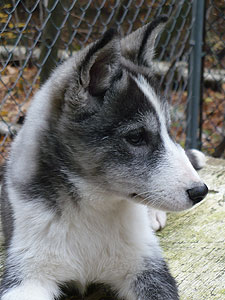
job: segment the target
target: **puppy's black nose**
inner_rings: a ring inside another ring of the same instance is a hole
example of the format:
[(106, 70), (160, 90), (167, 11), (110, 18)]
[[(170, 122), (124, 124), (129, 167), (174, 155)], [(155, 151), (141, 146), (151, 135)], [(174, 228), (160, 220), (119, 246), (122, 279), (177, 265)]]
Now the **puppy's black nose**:
[(188, 190), (187, 191), (189, 198), (194, 202), (192, 203), (196, 204), (202, 200), (203, 200), (203, 198), (207, 195), (208, 191), (208, 187), (204, 184), (203, 185), (196, 187), (193, 188)]

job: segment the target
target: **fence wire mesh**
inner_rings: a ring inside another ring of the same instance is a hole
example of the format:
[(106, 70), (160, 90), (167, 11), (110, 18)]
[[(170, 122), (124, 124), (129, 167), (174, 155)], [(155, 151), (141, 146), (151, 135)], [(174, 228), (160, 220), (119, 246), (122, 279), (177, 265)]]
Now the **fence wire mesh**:
[[(28, 106), (33, 94), (48, 77), (51, 71), (58, 63), (101, 36), (106, 29), (113, 26), (119, 29), (122, 35), (127, 34), (151, 20), (158, 15), (165, 14), (170, 18), (168, 24), (158, 40), (154, 66), (156, 75), (160, 83), (162, 92), (169, 100), (172, 105), (173, 132), (180, 144), (185, 145), (187, 123), (189, 119), (186, 115), (188, 98), (187, 89), (190, 75), (189, 68), (189, 59), (192, 48), (190, 37), (192, 29), (195, 24), (192, 11), (194, 0), (162, 0), (158, 1), (150, 0), (78, 0), (7, 0), (0, 3), (0, 96), (1, 100), (0, 109), (0, 148), (1, 162), (7, 157), (8, 149), (13, 138), (23, 122)], [(223, 0), (206, 1), (205, 28), (205, 53), (204, 68), (202, 75), (204, 79), (201, 112), (199, 116), (199, 124), (198, 133), (201, 139), (203, 151), (219, 156), (223, 155), (225, 139), (225, 105), (224, 101), (225, 79), (224, 65), (225, 61), (225, 13), (225, 4)]]
[(202, 118), (202, 139), (204, 148), (208, 150), (210, 154), (212, 154), (216, 157), (224, 157), (225, 141), (225, 29), (225, 1), (209, 1), (206, 8), (205, 33), (205, 43), (204, 47), (205, 52), (204, 67), (205, 79), (203, 89), (203, 105), (202, 109), (203, 113)]

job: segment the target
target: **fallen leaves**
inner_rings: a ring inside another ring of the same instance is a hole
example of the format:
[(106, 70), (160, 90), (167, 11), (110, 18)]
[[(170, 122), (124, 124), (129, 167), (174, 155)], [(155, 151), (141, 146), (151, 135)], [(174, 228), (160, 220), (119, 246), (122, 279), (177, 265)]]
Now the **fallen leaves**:
[[(1, 72), (0, 83), (0, 97), (1, 101), (0, 108), (0, 120), (2, 123), (7, 125), (16, 124), (20, 116), (24, 116), (29, 106), (30, 100), (35, 92), (39, 86), (39, 80), (36, 75), (37, 75), (37, 68), (33, 66), (34, 67), (28, 67), (21, 70), (18, 66), (9, 65)], [(10, 132), (8, 135), (4, 135), (0, 136), (0, 164), (2, 163), (7, 156), (7, 155), (12, 139)]]

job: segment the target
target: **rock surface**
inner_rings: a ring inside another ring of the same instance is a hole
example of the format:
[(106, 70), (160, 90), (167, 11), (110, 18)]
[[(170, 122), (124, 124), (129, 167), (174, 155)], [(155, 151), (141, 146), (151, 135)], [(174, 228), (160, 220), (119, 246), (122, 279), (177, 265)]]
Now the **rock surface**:
[[(174, 214), (169, 214), (166, 228), (157, 234), (164, 252), (164, 256), (168, 263), (172, 273), (178, 283), (181, 300), (225, 300), (225, 160), (221, 160), (212, 158), (208, 158), (206, 167), (200, 171), (200, 175), (209, 187), (209, 193), (206, 199), (190, 210), (185, 212)], [(103, 288), (92, 288), (85, 299), (94, 300), (116, 299), (108, 291)], [(0, 249), (0, 271), (2, 273), (4, 256), (4, 250), (2, 246)], [(81, 300), (77, 297), (69, 296), (65, 299), (77, 300)], [(2, 245), (2, 235), (0, 235), (0, 240)]]
[(169, 264), (171, 271), (179, 286), (181, 300), (225, 300), (225, 160), (221, 160), (212, 158), (208, 158), (206, 167), (202, 169), (199, 173), (209, 188), (209, 194), (204, 200), (192, 209), (188, 211), (176, 214), (170, 214), (167, 225), (163, 231), (158, 234), (166, 258)]

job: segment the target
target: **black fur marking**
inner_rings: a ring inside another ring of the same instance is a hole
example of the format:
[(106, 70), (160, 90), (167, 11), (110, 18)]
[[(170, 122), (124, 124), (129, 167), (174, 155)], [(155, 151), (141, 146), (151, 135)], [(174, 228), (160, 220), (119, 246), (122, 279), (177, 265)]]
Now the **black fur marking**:
[(10, 202), (9, 202), (5, 179), (3, 179), (1, 194), (1, 214), (2, 226), (5, 240), (5, 244), (6, 248), (8, 248), (10, 244), (11, 239), (13, 234), (14, 226), (14, 221), (13, 210)]
[[(60, 293), (62, 294), (63, 298), (74, 297), (76, 296), (77, 298), (82, 299), (82, 294), (77, 287), (75, 282), (71, 281), (68, 282), (60, 283), (59, 287), (60, 289)], [(61, 296), (60, 299), (62, 298)]]
[(134, 64), (128, 60), (124, 58), (123, 58), (121, 62), (122, 63), (122, 67), (126, 70), (136, 78), (138, 78), (139, 75), (142, 75), (154, 91), (157, 96), (158, 94), (158, 102), (159, 100), (162, 104), (163, 105), (168, 105), (167, 99), (161, 95), (160, 91), (160, 87), (156, 78), (154, 72), (152, 72), (150, 67), (146, 67), (148, 68), (141, 66), (141, 67)]
[(117, 295), (116, 294), (111, 288), (109, 285), (102, 283), (94, 283), (88, 284), (88, 285), (84, 293), (81, 293), (77, 287), (77, 286), (76, 282), (67, 282), (60, 285), (61, 292), (64, 297), (62, 299), (70, 297), (82, 299), (97, 299), (101, 297), (109, 299), (109, 300), (114, 299), (118, 299)]
[[(153, 113), (157, 118), (157, 114), (154, 107), (146, 97), (137, 85), (133, 78), (128, 74), (127, 83), (126, 87), (122, 90), (118, 90), (115, 94), (114, 88), (108, 91), (106, 95), (106, 103), (108, 100), (110, 107), (105, 105), (105, 108), (109, 109), (109, 113), (105, 112), (111, 119), (116, 127), (118, 124), (125, 123), (128, 121), (140, 120), (140, 115), (145, 115), (149, 112)], [(158, 125), (160, 128), (160, 124), (158, 121)]]
[(168, 17), (164, 15), (157, 17), (156, 19), (149, 24), (144, 34), (140, 48), (138, 55), (138, 64), (141, 65), (146, 65), (143, 55), (148, 39), (152, 32), (160, 23), (164, 23), (168, 21)]
[[(158, 159), (157, 153), (161, 152), (162, 142), (159, 133), (152, 133), (146, 127), (146, 133), (148, 137), (148, 145), (141, 149), (136, 149), (134, 153), (123, 141), (123, 138), (130, 132), (130, 124), (135, 125), (138, 130), (146, 126), (145, 122), (141, 120), (141, 116), (147, 116), (150, 112), (154, 117), (154, 125), (157, 121), (159, 130), (160, 130), (160, 124), (154, 108), (137, 85), (133, 78), (128, 75), (126, 88), (122, 89), (123, 90), (117, 89), (117, 93), (114, 92), (115, 87), (108, 91), (105, 97), (105, 104), (101, 113), (96, 115), (96, 119), (93, 123), (97, 126), (92, 129), (93, 130), (91, 134), (93, 140), (94, 136), (96, 141), (96, 148), (102, 144), (102, 148), (109, 149), (105, 151), (104, 160), (101, 165), (108, 165), (114, 162), (117, 164), (130, 164), (136, 160), (140, 160), (140, 164), (146, 163), (144, 164), (156, 163)], [(108, 138), (104, 140), (104, 144), (101, 143), (100, 137), (95, 135), (97, 132), (102, 135), (103, 140), (107, 136)], [(152, 155), (153, 151), (155, 154), (154, 159)], [(88, 124), (90, 132), (90, 120)]]
[(156, 264), (152, 265), (151, 259), (146, 259), (145, 264), (146, 270), (139, 274), (138, 274), (136, 279), (134, 283), (134, 291), (137, 296), (137, 299), (148, 300), (179, 300), (178, 292), (175, 280), (173, 278), (170, 273), (166, 264), (164, 261), (160, 261), (156, 266)]
[[(2, 226), (4, 237), (4, 245), (3, 245), (7, 251), (10, 247), (11, 240), (13, 235), (14, 227), (14, 220), (13, 209), (11, 204), (9, 201), (6, 184), (6, 181), (4, 177), (3, 177), (1, 193), (1, 216)], [(17, 269), (14, 265), (12, 265), (11, 259), (7, 258), (5, 262), (4, 271), (2, 278), (0, 289), (0, 300), (2, 296), (7, 290), (20, 284), (19, 273)], [(16, 268), (16, 273), (15, 271)]]
[(6, 263), (5, 265), (5, 269), (3, 274), (0, 289), (0, 300), (4, 293), (5, 293), (10, 289), (17, 286), (22, 282), (20, 278), (19, 277), (19, 273), (18, 268), (15, 267)]
[(38, 198), (41, 199), (46, 207), (60, 213), (60, 207), (57, 199), (64, 196), (70, 196), (74, 201), (78, 201), (79, 197), (76, 192), (75, 188), (68, 179), (66, 173), (62, 170), (69, 170), (73, 165), (73, 171), (77, 174), (82, 173), (78, 166), (76, 166), (72, 160), (72, 154), (68, 150), (67, 144), (64, 143), (63, 137), (56, 133), (56, 128), (48, 130), (40, 137), (39, 145), (39, 151), (37, 159), (37, 169), (34, 176), (30, 178), (29, 182), (21, 186), (21, 182), (18, 187), (19, 192), (24, 193), (30, 196), (26, 199), (35, 199), (36, 202)]

